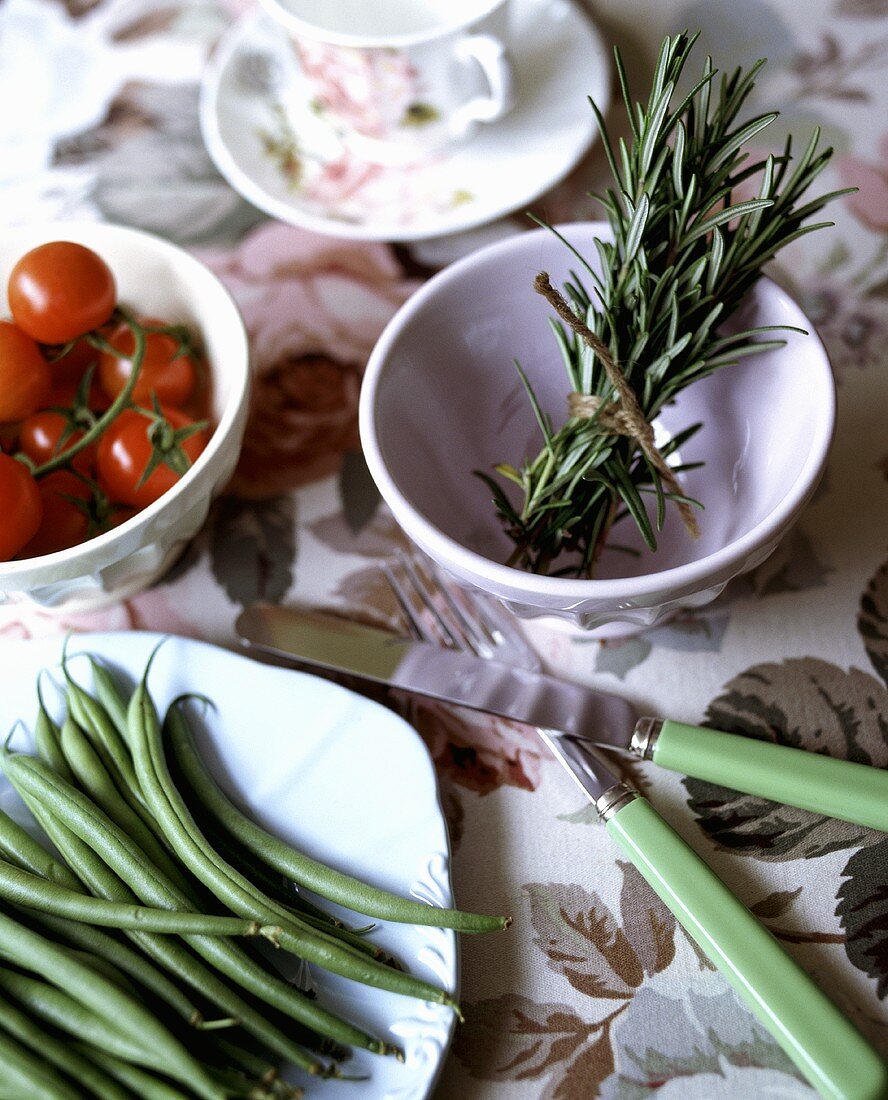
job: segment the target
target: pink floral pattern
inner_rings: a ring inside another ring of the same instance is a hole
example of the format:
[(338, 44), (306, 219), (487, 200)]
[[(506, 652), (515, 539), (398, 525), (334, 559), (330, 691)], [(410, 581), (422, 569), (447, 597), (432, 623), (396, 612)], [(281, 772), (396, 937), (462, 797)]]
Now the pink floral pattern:
[(411, 109), (421, 98), (417, 72), (405, 51), (394, 49), (361, 49), (334, 45), (302, 38), (293, 40), (303, 74), (312, 90), (316, 109), (336, 125), (352, 130), (365, 137), (377, 139), (388, 139), (408, 122)]
[(376, 338), (413, 287), (386, 245), (359, 246), (269, 222), (253, 230), (234, 250), (204, 250), (201, 255), (229, 286), (242, 311), (250, 336), (255, 376), (249, 425), (234, 488), (245, 497), (271, 496), (337, 471), (343, 452), (357, 447), (357, 404), (361, 374)]
[(858, 187), (857, 193), (849, 196), (847, 203), (862, 223), (875, 232), (888, 233), (888, 134), (883, 134), (877, 148), (878, 162), (855, 156), (843, 156), (839, 161), (839, 168), (844, 185)]

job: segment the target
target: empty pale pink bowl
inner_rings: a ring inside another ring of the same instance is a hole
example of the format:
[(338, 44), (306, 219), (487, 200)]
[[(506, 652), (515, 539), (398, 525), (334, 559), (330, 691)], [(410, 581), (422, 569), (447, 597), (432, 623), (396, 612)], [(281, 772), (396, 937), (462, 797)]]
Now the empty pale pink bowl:
[[(615, 526), (612, 541), (640, 549), (639, 557), (606, 550), (594, 580), (539, 576), (504, 565), (512, 546), (495, 515), (488, 490), (471, 472), (538, 452), (542, 440), (512, 361), (518, 357), (545, 409), (558, 421), (565, 411), (567, 381), (549, 325), (550, 307), (531, 288), (535, 274), (546, 269), (558, 286), (577, 262), (549, 231), (537, 229), (481, 249), (433, 277), (399, 310), (378, 341), (365, 374), (360, 407), (361, 438), (370, 470), (390, 510), (410, 537), (457, 580), (492, 593), (520, 617), (553, 616), (589, 630), (617, 622), (646, 626), (681, 608), (701, 606), (716, 597), (732, 578), (757, 566), (771, 553), (810, 498), (822, 474), (834, 428), (836, 392), (825, 348), (797, 304), (770, 280), (762, 279), (743, 308), (742, 325), (791, 325), (809, 330), (810, 336), (787, 332), (785, 347), (745, 359), (686, 389), (658, 420), (657, 429), (666, 437), (700, 420), (704, 426), (681, 451), (682, 462), (704, 461), (706, 466), (682, 476), (685, 492), (703, 502), (700, 539), (689, 538), (674, 508), (670, 508), (657, 552), (647, 551), (630, 520)], [(602, 222), (563, 226), (564, 235), (593, 263), (595, 238), (610, 232)]]

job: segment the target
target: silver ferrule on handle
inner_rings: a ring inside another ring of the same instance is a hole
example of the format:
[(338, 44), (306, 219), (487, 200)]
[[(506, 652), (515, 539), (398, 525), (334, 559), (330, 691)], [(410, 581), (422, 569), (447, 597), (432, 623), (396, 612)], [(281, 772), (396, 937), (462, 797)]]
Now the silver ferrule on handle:
[(652, 760), (656, 743), (663, 726), (663, 720), (659, 718), (647, 717), (642, 717), (637, 723), (630, 739), (629, 750), (643, 760)]
[(637, 790), (624, 783), (620, 782), (609, 788), (596, 800), (595, 805), (601, 822), (606, 823), (617, 813), (627, 805), (641, 796)]

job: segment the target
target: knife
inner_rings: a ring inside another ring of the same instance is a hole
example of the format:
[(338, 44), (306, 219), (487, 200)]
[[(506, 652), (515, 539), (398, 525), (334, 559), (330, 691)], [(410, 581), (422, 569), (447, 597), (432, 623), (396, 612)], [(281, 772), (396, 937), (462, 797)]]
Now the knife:
[(625, 749), (664, 768), (739, 791), (881, 831), (888, 831), (888, 770), (742, 736), (658, 718), (638, 717), (627, 700), (535, 671), (397, 636), (378, 628), (309, 609), (254, 605), (242, 613), (235, 629), (251, 649), (319, 667), (489, 713), (554, 732), (562, 753), (575, 758), (603, 745)]
[[(531, 724), (596, 808), (606, 830), (756, 1016), (821, 1095), (839, 1100), (883, 1100), (888, 1094), (888, 1068), (877, 1053), (754, 916), (636, 790), (617, 779), (600, 752), (599, 745), (627, 747), (627, 731), (632, 730), (628, 745), (636, 754), (660, 763), (658, 746), (671, 745), (666, 766), (688, 771), (678, 761), (701, 761), (690, 773), (757, 794), (775, 790), (772, 771), (791, 765), (794, 782), (784, 781), (799, 805), (814, 809), (837, 800), (820, 771), (811, 772), (819, 792), (812, 806), (798, 770), (807, 753), (651, 718), (637, 721), (628, 702), (536, 672), (394, 636), (385, 631), (317, 611), (257, 605), (242, 612), (235, 629), (250, 652), (414, 693)], [(717, 759), (721, 746), (736, 742), (778, 752), (748, 759), (742, 752), (724, 767)], [(837, 772), (843, 777), (877, 770), (813, 755), (810, 759), (857, 770)], [(732, 767), (753, 777), (754, 783), (739, 788)], [(696, 751), (694, 738), (703, 738), (706, 748)], [(882, 787), (883, 818), (888, 787)]]

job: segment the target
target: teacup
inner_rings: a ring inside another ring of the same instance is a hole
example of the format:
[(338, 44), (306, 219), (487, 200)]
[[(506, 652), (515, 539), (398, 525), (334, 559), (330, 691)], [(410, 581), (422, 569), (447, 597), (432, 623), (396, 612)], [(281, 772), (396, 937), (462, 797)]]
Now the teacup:
[(509, 0), (261, 0), (269, 13), (285, 27), (293, 43), (313, 112), (330, 125), (353, 153), (373, 163), (406, 165), (448, 144), (469, 139), (479, 123), (492, 123), (508, 112), (514, 101), (514, 77), (507, 49)]

